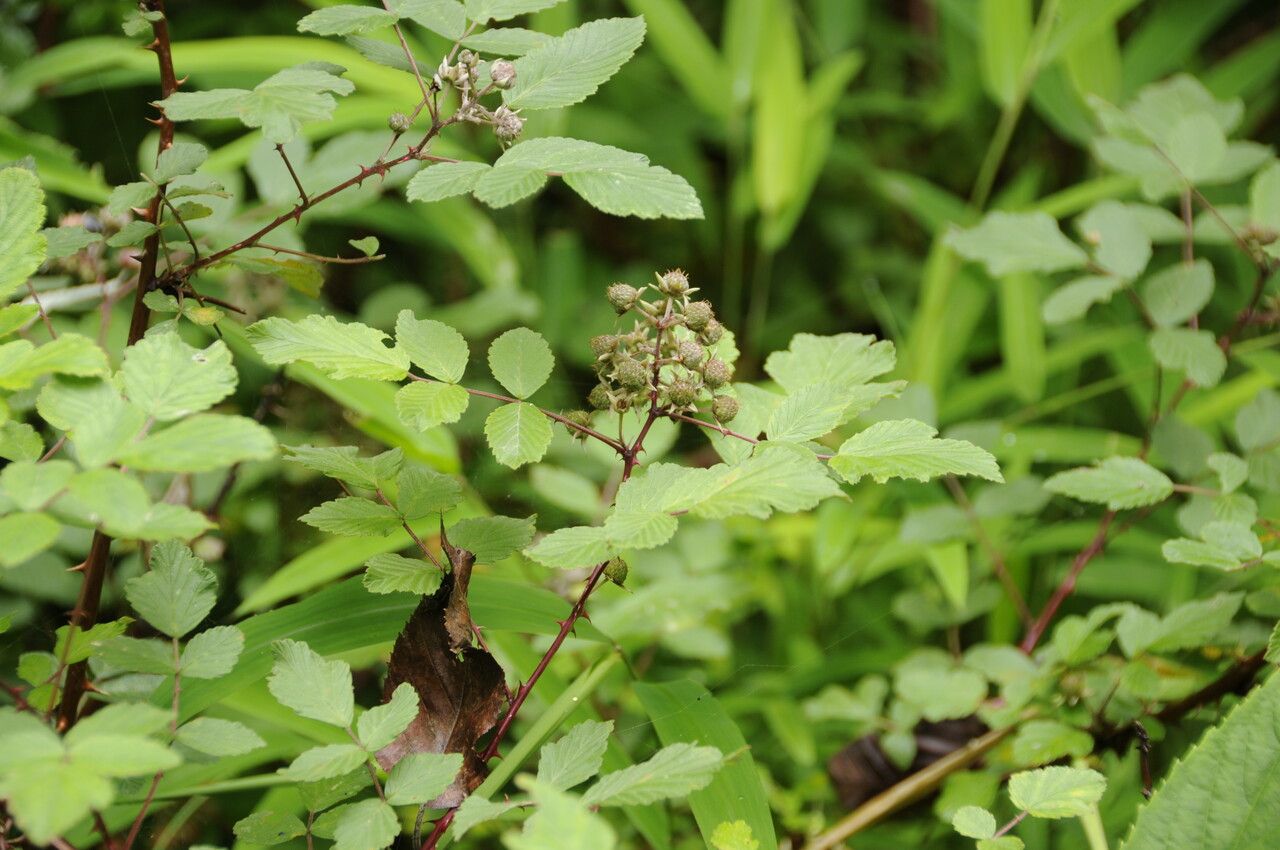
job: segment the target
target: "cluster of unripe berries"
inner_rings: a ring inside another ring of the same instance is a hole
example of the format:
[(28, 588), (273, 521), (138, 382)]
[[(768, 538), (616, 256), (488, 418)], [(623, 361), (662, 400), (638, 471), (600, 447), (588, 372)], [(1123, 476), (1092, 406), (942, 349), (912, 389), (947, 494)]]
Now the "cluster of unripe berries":
[(483, 75), (480, 71), (480, 59), (474, 52), (465, 49), (459, 52), (456, 62), (451, 63), (448, 58), (442, 61), (434, 76), (433, 83), (436, 88), (442, 88), (447, 83), (456, 88), (461, 95), (461, 104), (458, 111), (459, 119), (474, 123), (489, 124), (497, 137), (504, 145), (512, 142), (521, 134), (525, 121), (516, 112), (503, 104), (492, 110), (486, 109), (478, 100), (494, 90), (506, 90), (512, 88), (516, 79), (516, 67), (512, 61), (498, 58), (488, 65), (489, 84), (478, 90), (477, 85), (483, 81)]
[[(697, 410), (700, 402), (709, 401), (711, 413), (719, 423), (727, 423), (739, 413), (736, 398), (718, 392), (733, 380), (733, 367), (715, 355), (713, 347), (724, 335), (724, 328), (714, 315), (710, 302), (689, 298), (695, 291), (684, 272), (677, 269), (656, 276), (658, 282), (639, 289), (626, 283), (614, 283), (607, 288), (607, 298), (619, 315), (635, 314), (634, 328), (628, 332), (595, 336), (590, 341), (599, 383), (591, 390), (587, 401), (593, 409), (620, 412), (649, 406), (656, 390), (659, 409), (673, 413), (689, 413)], [(585, 410), (572, 414), (590, 420)]]

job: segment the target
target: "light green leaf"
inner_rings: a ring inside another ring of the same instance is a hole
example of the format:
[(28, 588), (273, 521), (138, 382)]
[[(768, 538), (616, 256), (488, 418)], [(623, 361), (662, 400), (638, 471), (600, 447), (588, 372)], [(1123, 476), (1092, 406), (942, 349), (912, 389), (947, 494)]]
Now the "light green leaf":
[(1266, 448), (1280, 440), (1280, 394), (1271, 389), (1265, 389), (1258, 392), (1252, 400), (1240, 408), (1235, 417), (1234, 424), (1236, 436), (1241, 448), (1246, 452), (1255, 452)]
[(1160, 551), (1168, 562), (1210, 567), (1223, 570), (1233, 570), (1241, 568), (1248, 562), (1255, 561), (1262, 556), (1262, 546), (1255, 533), (1247, 525), (1223, 521), (1213, 521), (1205, 524), (1199, 531), (1200, 540), (1181, 538), (1165, 541)]
[(349, 239), (348, 242), (351, 246), (362, 253), (365, 257), (376, 257), (379, 249), (379, 240), (373, 236), (369, 236), (357, 239)]
[(175, 178), (193, 173), (204, 163), (208, 156), (208, 151), (204, 146), (193, 142), (177, 141), (158, 154), (156, 167), (151, 178), (158, 184), (167, 184)]
[(1078, 816), (1086, 813), (1100, 800), (1107, 782), (1103, 775), (1094, 770), (1057, 766), (1053, 766), (1014, 774), (1009, 780), (1009, 793), (1014, 805), (1036, 817), (1051, 819)]
[(397, 413), (401, 422), (420, 431), (426, 431), (439, 425), (457, 422), (468, 407), (470, 396), (464, 388), (455, 384), (414, 381), (404, 386), (396, 392), (395, 401)]
[(1245, 460), (1233, 454), (1222, 452), (1214, 452), (1205, 459), (1205, 464), (1218, 475), (1221, 489), (1223, 493), (1232, 493), (1245, 483), (1248, 477), (1248, 465)]
[(73, 741), (68, 739), (68, 755), (72, 764), (97, 775), (121, 778), (149, 775), (175, 767), (181, 762), (181, 758), (164, 744), (137, 735), (121, 734), (98, 734), (78, 737)]
[(380, 850), (390, 845), (401, 830), (392, 806), (378, 799), (368, 799), (342, 807), (334, 828), (334, 850)]
[(685, 796), (708, 785), (723, 762), (723, 753), (712, 747), (702, 747), (687, 743), (677, 743), (663, 748), (647, 761), (602, 776), (583, 796), (583, 802), (589, 805), (645, 805), (664, 799)]
[(516, 27), (505, 27), (483, 31), (464, 38), (461, 44), (478, 52), (500, 56), (522, 56), (552, 41), (553, 37), (542, 33)]
[(1179, 325), (1196, 315), (1208, 304), (1214, 289), (1214, 270), (1207, 260), (1200, 259), (1191, 264), (1179, 263), (1154, 274), (1146, 280), (1142, 288), (1142, 298), (1153, 320), (1159, 327), (1170, 327)]
[(615, 215), (648, 218), (663, 217), (685, 219), (702, 217), (702, 209), (695, 192), (684, 179), (659, 166), (651, 165), (646, 157), (616, 148), (575, 139), (558, 137), (534, 138), (509, 148), (488, 171), (480, 175), (475, 188), (476, 198), (491, 206), (504, 207), (531, 195), (545, 184), (548, 173), (556, 173), (586, 201), (602, 211)]
[(104, 810), (114, 798), (114, 788), (109, 780), (72, 763), (54, 760), (33, 763), (12, 771), (5, 777), (0, 777), (0, 796), (4, 797), (17, 825), (31, 842), (42, 846), (70, 829), (94, 810)]
[(419, 366), (427, 375), (450, 384), (455, 384), (462, 379), (469, 356), (468, 346), (461, 334), (448, 325), (434, 320), (418, 320), (410, 310), (403, 310), (398, 314), (396, 322), (396, 343), (415, 365)]
[[(57, 259), (70, 256), (89, 246), (103, 241), (102, 234), (92, 232), (81, 226), (45, 227), (41, 232), (47, 240), (47, 259)], [(32, 310), (36, 309), (34, 305), (30, 305)]]
[(139, 245), (150, 236), (158, 231), (158, 227), (153, 223), (142, 220), (134, 220), (128, 222), (118, 231), (106, 240), (106, 244), (110, 247), (118, 248)]
[(237, 838), (250, 844), (264, 846), (274, 846), (302, 836), (306, 833), (306, 826), (296, 817), (290, 814), (263, 811), (254, 813), (234, 824), (233, 832)]
[(216, 679), (229, 673), (234, 667), (244, 647), (245, 639), (243, 632), (235, 626), (217, 626), (205, 630), (193, 636), (182, 650), (180, 664), (183, 676), (189, 679)]
[(579, 526), (559, 529), (544, 537), (525, 552), (529, 557), (546, 566), (562, 569), (570, 569), (588, 567), (609, 559), (615, 554), (615, 549), (610, 543), (603, 528), (598, 526)]
[(1173, 165), (1187, 181), (1194, 184), (1210, 180), (1218, 175), (1220, 165), (1227, 154), (1227, 142), (1224, 132), (1213, 115), (1201, 112), (1180, 117), (1163, 140), (1163, 151)]
[(22, 563), (53, 545), (56, 541), (61, 530), (60, 524), (47, 514), (20, 512), (0, 517), (0, 538), (6, 542), (0, 553), (0, 567), (13, 567)]
[(124, 389), (130, 401), (159, 421), (178, 419), (206, 409), (227, 397), (235, 390), (238, 378), (228, 348), (220, 339), (201, 351), (187, 344), (175, 333), (153, 333), (126, 349), (122, 371)]
[(396, 381), (403, 379), (409, 367), (409, 358), (403, 349), (386, 347), (382, 342), (388, 338), (382, 332), (359, 323), (341, 323), (335, 317), (312, 314), (297, 323), (275, 317), (257, 322), (246, 329), (247, 338), (268, 364), (281, 365), (300, 360), (308, 362), (335, 378), (361, 377), (370, 379)]
[(404, 467), (397, 479), (398, 493), (396, 503), (402, 515), (411, 520), (450, 510), (462, 501), (462, 487), (454, 477), (430, 469), (424, 466), (415, 464)]
[(345, 35), (362, 34), (393, 25), (397, 20), (397, 15), (384, 9), (371, 6), (347, 5), (336, 5), (318, 9), (302, 18), (297, 25), (298, 32), (310, 32), (319, 35)]
[(0, 491), (22, 510), (33, 511), (43, 508), (65, 489), (76, 470), (73, 464), (64, 460), (53, 459), (40, 463), (28, 461), (12, 462), (0, 471)]
[(988, 693), (988, 685), (985, 677), (975, 671), (964, 668), (955, 669), (939, 668), (911, 667), (900, 672), (895, 679), (895, 688), (900, 697), (918, 707), (924, 718), (932, 722), (965, 717), (975, 712)]
[(890, 420), (877, 423), (843, 443), (835, 457), (830, 460), (831, 468), (851, 483), (855, 483), (868, 474), (878, 483), (883, 483), (892, 477), (907, 478), (924, 481), (946, 474), (971, 475), (998, 482), (1004, 481), (994, 458), (986, 451), (965, 441), (936, 438), (937, 430), (917, 420)]
[(91, 525), (99, 526), (110, 535), (123, 538), (161, 540), (172, 538), (190, 539), (211, 526), (206, 517), (181, 506), (165, 503), (151, 504), (144, 488), (136, 479), (115, 469), (95, 469), (72, 478), (67, 494), (59, 503), (59, 510)]
[(268, 688), (276, 699), (302, 716), (344, 728), (351, 723), (354, 710), (353, 689), (350, 666), (339, 660), (327, 661), (309, 648), (305, 643), (285, 639), (276, 642), (277, 659), (268, 681)]
[(94, 655), (113, 667), (126, 671), (165, 675), (171, 675), (175, 672), (177, 665), (172, 646), (168, 642), (158, 639), (139, 639), (122, 636), (117, 636), (102, 642), (96, 646)]
[(393, 449), (371, 458), (360, 457), (358, 448), (352, 446), (330, 447), (305, 446), (285, 447), (289, 453), (285, 456), (285, 460), (291, 461), (330, 477), (370, 490), (378, 489), (388, 482), (396, 478), (403, 462), (403, 453), (399, 448)]
[(832, 431), (845, 419), (845, 412), (849, 405), (848, 397), (836, 387), (825, 385), (811, 385), (790, 394), (774, 409), (765, 432), (770, 441), (793, 442), (802, 442), (818, 438)]
[(995, 816), (983, 808), (971, 805), (960, 807), (952, 818), (952, 824), (957, 833), (968, 838), (981, 839), (988, 839), (994, 837), (997, 827)]
[(1123, 279), (1111, 276), (1085, 276), (1074, 280), (1056, 289), (1042, 304), (1042, 316), (1047, 324), (1061, 324), (1082, 318), (1093, 305), (1108, 302), (1115, 293), (1124, 289), (1126, 284)]
[[(450, 785), (462, 767), (463, 755), (459, 753), (417, 753), (407, 755), (395, 764), (388, 776), (385, 791), (390, 805), (419, 805), (427, 803), (442, 794)], [(400, 687), (413, 688), (406, 683)]]
[(515, 61), (516, 77), (514, 85), (504, 93), (504, 100), (510, 108), (534, 110), (561, 107), (579, 103), (594, 93), (630, 59), (645, 37), (645, 24), (642, 17), (607, 19), (592, 21), (570, 30), (547, 44), (532, 51)]
[(106, 354), (89, 338), (73, 333), (63, 333), (58, 338), (37, 346), (22, 338), (0, 345), (0, 389), (23, 389), (31, 386), (38, 379), (51, 373), (85, 377), (100, 375), (107, 371)]
[(357, 744), (331, 744), (312, 748), (303, 752), (286, 768), (281, 771), (283, 776), (294, 782), (315, 781), (343, 776), (367, 762), (368, 754)]
[(481, 823), (493, 820), (525, 804), (518, 800), (507, 800), (499, 802), (492, 802), (474, 793), (467, 797), (458, 808), (452, 824), (452, 836), (459, 840), (472, 828)]
[(1151, 240), (1145, 231), (1136, 213), (1128, 205), (1108, 199), (1094, 206), (1076, 221), (1077, 228), (1084, 241), (1096, 246), (1095, 255), (1097, 263), (1116, 276), (1125, 280), (1133, 280), (1146, 268), (1152, 252)]
[(1082, 249), (1063, 235), (1054, 219), (1044, 212), (1020, 213), (997, 211), (987, 214), (978, 225), (967, 230), (953, 230), (946, 236), (946, 243), (964, 258), (983, 262), (991, 274), (997, 277), (1016, 272), (1054, 272), (1084, 266), (1089, 258)]
[(390, 699), (385, 703), (370, 709), (360, 716), (357, 722), (357, 738), (368, 753), (376, 752), (386, 746), (404, 731), (417, 715), (419, 702), (417, 694), (412, 685), (404, 681), (394, 691)]
[(967, 545), (962, 541), (954, 541), (930, 546), (925, 549), (926, 558), (945, 596), (955, 610), (963, 610), (967, 601), (969, 588), (969, 562)]
[(613, 722), (586, 721), (573, 726), (567, 734), (558, 741), (545, 745), (540, 752), (537, 776), (538, 781), (559, 790), (568, 790), (599, 773), (613, 728)]
[(33, 304), (11, 304), (0, 309), (0, 337), (10, 334), (31, 323), (39, 313), (39, 309)]
[(299, 519), (303, 522), (327, 533), (349, 536), (365, 536), (386, 535), (402, 526), (402, 518), (392, 507), (360, 497), (351, 496), (336, 499), (313, 508)]
[(467, 14), (462, 3), (457, 0), (398, 0), (390, 5), (400, 15), (452, 41), (460, 40), (467, 28)]
[(494, 410), (486, 419), (484, 430), (491, 449), (498, 462), (513, 469), (525, 464), (538, 461), (544, 456), (553, 436), (552, 428), (539, 409), (529, 404), (521, 402), (502, 406)]
[(38, 270), (46, 255), (46, 238), (40, 230), (45, 218), (44, 195), (36, 175), (25, 168), (10, 167), (0, 170), (0, 302), (4, 301)]
[(417, 172), (406, 186), (406, 196), (410, 201), (433, 202), (471, 193), (475, 188), (482, 175), (492, 168), (488, 163), (463, 161), (433, 164)]
[(108, 463), (143, 430), (147, 416), (138, 406), (125, 401), (111, 384), (105, 381), (72, 381), (54, 380), (45, 386), (38, 398), (37, 409), (43, 418), (56, 427), (69, 432), (78, 460), (83, 467), (91, 468)]
[(250, 128), (262, 128), (265, 137), (271, 144), (284, 144), (295, 138), (304, 122), (329, 120), (337, 104), (330, 92), (342, 95), (351, 93), (355, 88), (351, 82), (321, 69), (309, 67), (296, 67), (279, 71), (250, 90), (240, 89), (216, 89), (193, 92), (178, 92), (159, 102), (159, 106), (170, 120), (181, 121), (208, 119), (237, 119)]
[(760, 844), (754, 837), (751, 826), (742, 820), (721, 822), (715, 829), (710, 837), (711, 846), (716, 850), (758, 850)]
[(585, 801), (535, 781), (523, 781), (522, 785), (530, 791), (537, 804), (537, 811), (526, 822), (521, 833), (508, 835), (505, 840), (508, 850), (613, 850), (616, 843), (616, 836), (606, 820), (588, 809)]
[(208, 615), (216, 601), (216, 577), (185, 545), (172, 541), (157, 544), (152, 550), (150, 571), (126, 582), (126, 595), (131, 605), (144, 620), (163, 633), (175, 638), (181, 637), (192, 630)]
[(1162, 327), (1153, 332), (1149, 339), (1149, 346), (1159, 364), (1164, 368), (1184, 372), (1188, 380), (1201, 387), (1215, 386), (1224, 374), (1227, 364), (1226, 356), (1219, 346), (1216, 339), (1211, 331), (1177, 327)]
[(534, 515), (524, 519), (502, 516), (468, 518), (460, 521), (448, 529), (447, 536), (452, 545), (473, 553), (478, 563), (491, 564), (497, 563), (527, 546), (532, 539), (535, 530)]
[(420, 559), (413, 559), (394, 554), (386, 553), (374, 556), (365, 563), (366, 571), (362, 582), (370, 592), (382, 594), (404, 592), (428, 595), (439, 589), (442, 578), (440, 569)]
[(109, 196), (106, 207), (107, 211), (117, 215), (122, 215), (134, 209), (142, 210), (146, 208), (156, 192), (156, 188), (149, 182), (145, 181), (125, 183), (115, 187)]
[(241, 723), (222, 719), (202, 717), (188, 722), (178, 729), (176, 739), (178, 743), (204, 754), (216, 757), (224, 757), (242, 755), (266, 746), (266, 742), (254, 731)]
[(526, 399), (544, 384), (550, 375), (554, 366), (554, 359), (550, 347), (541, 335), (526, 328), (515, 328), (504, 333), (493, 342), (489, 349), (488, 358), (491, 371), (500, 384), (520, 400)]
[(1082, 467), (1059, 473), (1046, 480), (1044, 486), (1050, 491), (1082, 501), (1106, 505), (1111, 510), (1122, 510), (1155, 504), (1169, 497), (1173, 491), (1173, 483), (1161, 472), (1138, 458), (1122, 457), (1109, 457), (1092, 467)]
[(127, 446), (116, 458), (127, 467), (148, 471), (185, 472), (208, 472), (250, 460), (265, 460), (275, 457), (276, 441), (268, 429), (251, 419), (241, 416), (206, 413), (189, 417)]
[(527, 14), (544, 10), (559, 4), (562, 0), (466, 0), (465, 9), (468, 18), (478, 23), (486, 23), (490, 21), (505, 21), (523, 14)]
[(1045, 764), (1069, 757), (1085, 757), (1093, 751), (1094, 744), (1092, 736), (1084, 731), (1054, 720), (1033, 720), (1021, 725), (1012, 743), (1014, 759), (1020, 766), (1032, 766)]

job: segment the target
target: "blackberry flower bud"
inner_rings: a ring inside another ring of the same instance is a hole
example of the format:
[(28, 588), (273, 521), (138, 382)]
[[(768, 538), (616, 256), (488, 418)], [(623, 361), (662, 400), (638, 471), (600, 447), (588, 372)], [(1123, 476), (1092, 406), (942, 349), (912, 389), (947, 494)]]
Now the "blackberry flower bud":
[(696, 332), (701, 332), (707, 327), (708, 323), (714, 319), (714, 315), (711, 303), (704, 300), (690, 303), (686, 308), (684, 314), (684, 320), (687, 327)]
[(735, 418), (739, 411), (739, 404), (736, 398), (725, 395), (719, 395), (714, 397), (711, 410), (712, 414), (716, 421), (722, 424), (730, 422)]
[(524, 126), (524, 119), (503, 104), (494, 111), (492, 120), (494, 132), (498, 139), (503, 142), (511, 142), (519, 136)]
[(733, 368), (728, 364), (717, 358), (710, 358), (703, 368), (703, 379), (707, 386), (713, 389), (720, 387), (732, 380), (733, 374)]
[(606, 410), (610, 408), (612, 401), (608, 388), (602, 384), (597, 384), (590, 392), (588, 396), (588, 402), (591, 407), (597, 410)]
[(504, 59), (497, 59), (490, 65), (490, 77), (496, 88), (505, 90), (513, 87), (516, 77), (516, 69), (512, 61)]
[(619, 282), (610, 285), (607, 289), (607, 298), (619, 315), (625, 313), (635, 305), (639, 296), (638, 290), (628, 284)]

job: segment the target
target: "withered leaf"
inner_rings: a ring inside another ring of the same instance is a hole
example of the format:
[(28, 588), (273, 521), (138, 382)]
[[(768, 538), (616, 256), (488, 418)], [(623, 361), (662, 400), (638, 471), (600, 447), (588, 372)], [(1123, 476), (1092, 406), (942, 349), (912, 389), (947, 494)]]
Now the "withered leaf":
[(427, 805), (434, 808), (455, 807), (484, 780), (488, 770), (477, 752), (476, 743), (504, 716), (506, 692), (502, 668), (486, 650), (471, 645), (472, 626), (466, 596), (474, 556), (443, 542), (453, 568), (436, 593), (423, 599), (394, 645), (383, 693), (383, 701), (389, 700), (396, 687), (406, 681), (413, 686), (420, 700), (419, 714), (404, 732), (376, 755), (381, 766), (388, 770), (403, 757), (415, 753), (461, 753), (465, 760), (451, 787)]

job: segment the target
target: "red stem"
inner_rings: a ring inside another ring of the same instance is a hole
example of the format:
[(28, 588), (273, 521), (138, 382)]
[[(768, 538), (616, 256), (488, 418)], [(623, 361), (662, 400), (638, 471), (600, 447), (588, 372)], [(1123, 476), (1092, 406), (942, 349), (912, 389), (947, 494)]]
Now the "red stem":
[(1020, 647), (1024, 653), (1030, 654), (1035, 648), (1061, 606), (1073, 592), (1079, 577), (1089, 562), (1105, 548), (1109, 528), (1116, 515), (1115, 511), (1109, 510), (1104, 514), (1094, 538), (1076, 557), (1069, 571), (1024, 637)]

